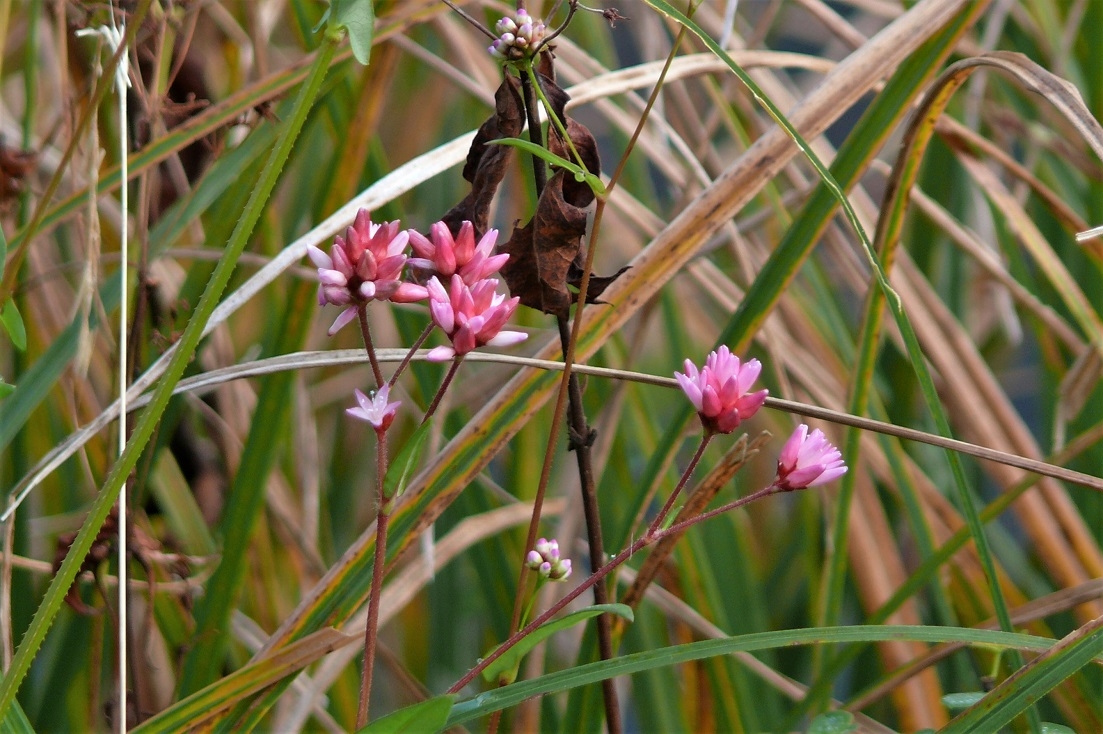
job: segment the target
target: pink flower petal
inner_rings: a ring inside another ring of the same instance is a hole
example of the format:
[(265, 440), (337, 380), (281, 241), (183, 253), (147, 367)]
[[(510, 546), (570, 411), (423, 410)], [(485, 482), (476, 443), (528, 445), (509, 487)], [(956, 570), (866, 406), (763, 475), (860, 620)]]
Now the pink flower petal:
[(333, 336), (338, 331), (357, 317), (357, 307), (351, 307), (344, 310), (333, 323), (327, 332), (329, 336)]

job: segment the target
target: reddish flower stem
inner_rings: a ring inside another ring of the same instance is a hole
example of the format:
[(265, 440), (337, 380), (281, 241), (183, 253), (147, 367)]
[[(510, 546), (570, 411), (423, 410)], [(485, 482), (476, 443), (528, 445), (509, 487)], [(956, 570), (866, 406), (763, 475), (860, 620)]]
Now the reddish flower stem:
[(509, 638), (448, 689), (447, 693), (457, 693), (477, 677), (483, 670), (520, 641), (545, 623), (583, 593), (595, 586), (614, 570), (642, 549), (659, 541), (669, 535), (681, 532), (690, 527), (737, 508), (782, 491), (774, 483), (763, 489), (710, 511), (686, 520), (654, 533), (646, 534), (634, 542), (626, 551), (619, 553), (569, 593)]
[(456, 355), (451, 364), (450, 368), (427, 410), (422, 420), (423, 424), (428, 421), (437, 409), (447, 389), (454, 378), (463, 359), (463, 355)]
[(365, 648), (357, 720), (357, 728), (363, 728), (368, 722), (369, 708), (378, 633), (379, 612), (386, 555), (387, 532), (389, 520), (388, 501), (384, 494), (384, 480), (387, 468), (387, 458), (385, 430), (377, 430), (377, 500), (378, 504), (375, 554), (365, 633)]
[(357, 307), (357, 313), (362, 336), (376, 382), (376, 389), (382, 388), (384, 382), (381, 370), (373, 344), (366, 312), (367, 304), (362, 304)]
[(409, 365), (413, 357), (423, 344), (435, 328), (435, 324), (430, 322), (416, 340), (390, 379), (388, 384), (393, 387), (399, 377)]
[(658, 531), (669, 514), (681, 492), (698, 464), (715, 433), (707, 430), (702, 438), (698, 448), (675, 488), (658, 514), (648, 528), (647, 535), (651, 535)]

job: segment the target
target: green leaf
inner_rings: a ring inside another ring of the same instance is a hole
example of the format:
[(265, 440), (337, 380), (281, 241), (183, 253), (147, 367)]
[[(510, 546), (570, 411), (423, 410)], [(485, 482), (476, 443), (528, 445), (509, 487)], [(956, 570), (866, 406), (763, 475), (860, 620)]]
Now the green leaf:
[(403, 708), (373, 722), (358, 731), (358, 734), (393, 734), (435, 732), (443, 730), (451, 710), (456, 695), (442, 695), (414, 705)]
[(511, 683), (515, 681), (520, 664), (525, 655), (538, 644), (556, 632), (571, 627), (578, 623), (605, 613), (611, 613), (622, 617), (631, 622), (635, 619), (631, 608), (623, 604), (606, 604), (591, 606), (550, 621), (539, 627), (485, 668), (482, 674), (485, 680), (492, 683)]
[(3, 323), (14, 346), (20, 351), (25, 351), (27, 342), (25, 326), (17, 307), (13, 299), (9, 299), (0, 312), (0, 319)]
[(384, 497), (389, 500), (400, 496), (405, 489), (411, 476), (418, 465), (426, 439), (429, 434), (429, 423), (423, 423), (415, 431), (391, 463), (384, 479)]
[(853, 714), (848, 711), (829, 711), (814, 718), (807, 730), (808, 734), (847, 734), (858, 730)]
[(374, 36), (375, 13), (372, 0), (333, 0), (329, 17), (329, 27), (347, 32), (351, 49), (356, 60), (363, 65), (368, 65)]
[(1042, 734), (1076, 734), (1074, 729), (1070, 727), (1049, 722), (1042, 722), (1041, 730)]
[(6, 397), (16, 390), (16, 386), (5, 382), (2, 376), (0, 376), (0, 399)]

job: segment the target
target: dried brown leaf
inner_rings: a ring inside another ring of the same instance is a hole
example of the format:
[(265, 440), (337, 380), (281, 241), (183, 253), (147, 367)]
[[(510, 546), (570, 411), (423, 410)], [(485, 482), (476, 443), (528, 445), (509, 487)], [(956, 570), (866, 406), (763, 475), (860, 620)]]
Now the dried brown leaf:
[(510, 258), (501, 271), (513, 295), (518, 296), (522, 304), (549, 314), (567, 315), (573, 298), (567, 289), (567, 274), (579, 252), (586, 227), (586, 211), (563, 200), (563, 183), (566, 173), (561, 171), (553, 175), (542, 193), (533, 219), (521, 229), (515, 228), (512, 237), (499, 249), (510, 254)]
[(498, 187), (503, 179), (513, 150), (504, 145), (487, 145), (490, 141), (518, 136), (524, 127), (524, 111), (519, 89), (519, 81), (514, 77), (506, 75), (495, 94), (496, 112), (484, 122), (471, 145), (463, 171), (463, 177), (472, 184), (471, 192), (443, 216), (442, 220), (456, 236), (463, 221), (471, 221), (475, 227), (476, 237), (481, 237), (489, 227), (489, 207)]
[[(630, 268), (630, 266), (624, 266), (611, 275), (607, 276), (601, 276), (591, 273), (587, 286), (585, 302), (589, 304), (605, 304), (600, 298), (606, 288)], [(584, 254), (580, 251), (568, 270), (567, 277), (567, 283), (577, 290), (581, 291), (581, 283), (584, 265)]]

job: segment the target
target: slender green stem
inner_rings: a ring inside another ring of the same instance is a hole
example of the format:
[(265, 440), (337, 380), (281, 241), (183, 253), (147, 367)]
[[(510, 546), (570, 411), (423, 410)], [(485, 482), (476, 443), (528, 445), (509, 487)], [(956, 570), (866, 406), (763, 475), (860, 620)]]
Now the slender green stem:
[(530, 63), (524, 68), (531, 85), (548, 115), (549, 119), (570, 150), (577, 164), (587, 173), (591, 173), (586, 167), (580, 155), (569, 136), (563, 123), (557, 116), (542, 89), (535, 71)]
[(338, 44), (338, 40), (327, 37), (301, 90), (283, 132), (268, 158), (260, 177), (195, 310), (178, 342), (178, 346), (153, 394), (149, 406), (138, 421), (123, 454), (114, 465), (88, 516), (49, 587), (13, 659), (11, 667), (0, 682), (0, 720), (5, 718), (21, 684), (92, 544), (127, 478), (141, 455), (163, 415), (173, 390), (191, 359), (205, 327), (233, 273), (234, 267), (262, 213), (327, 72)]

